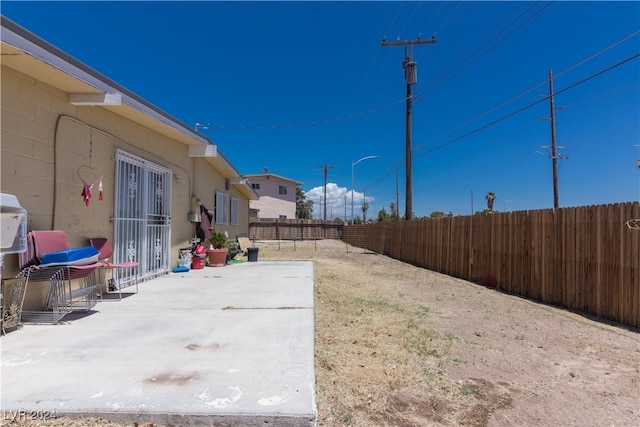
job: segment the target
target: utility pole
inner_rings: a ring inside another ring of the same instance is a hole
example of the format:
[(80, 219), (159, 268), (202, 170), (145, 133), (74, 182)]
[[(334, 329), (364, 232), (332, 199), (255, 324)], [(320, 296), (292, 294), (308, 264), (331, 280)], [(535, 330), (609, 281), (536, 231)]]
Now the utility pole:
[(381, 43), (382, 46), (404, 46), (405, 50), (405, 59), (402, 64), (405, 71), (406, 89), (406, 138), (405, 142), (406, 182), (406, 199), (405, 216), (407, 220), (412, 220), (412, 136), (411, 132), (412, 114), (412, 97), (411, 86), (417, 83), (417, 65), (413, 60), (413, 46), (423, 44), (436, 44), (435, 33), (430, 40), (423, 40), (419, 37), (414, 40), (387, 42), (384, 38)]
[(345, 192), (344, 209), (344, 223), (346, 226), (347, 222), (347, 196)]
[(555, 120), (554, 95), (553, 88), (553, 84), (552, 69), (549, 69), (549, 82), (550, 104), (550, 112), (551, 134), (551, 150), (553, 173), (554, 202), (554, 209), (558, 209), (559, 207), (558, 175), (557, 174), (557, 148), (556, 143)]
[(327, 181), (327, 177), (328, 169), (333, 168), (335, 167), (331, 165), (323, 165), (318, 167), (323, 168), (324, 178), (324, 220), (326, 223), (327, 217), (327, 206), (326, 199)]
[(368, 209), (368, 205), (366, 201), (366, 190), (364, 186), (363, 188), (363, 202), (362, 206), (363, 216), (363, 223), (366, 224), (366, 214)]
[(551, 139), (551, 154), (553, 173), (554, 208), (555, 209), (559, 209), (559, 198), (558, 177), (557, 162), (558, 158), (567, 160), (568, 156), (558, 155), (557, 151), (558, 147), (556, 143), (555, 116), (553, 82), (552, 69), (549, 69), (548, 73), (549, 79), (549, 89), (550, 111)]
[(398, 181), (399, 183), (398, 176), (398, 165), (396, 162), (396, 209), (394, 221), (399, 221), (399, 186)]

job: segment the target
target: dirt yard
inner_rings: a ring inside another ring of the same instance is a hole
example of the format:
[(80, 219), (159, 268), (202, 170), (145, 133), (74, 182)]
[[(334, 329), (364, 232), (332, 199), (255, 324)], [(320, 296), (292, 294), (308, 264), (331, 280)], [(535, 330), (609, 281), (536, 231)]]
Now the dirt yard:
[[(314, 261), (316, 334), (315, 340), (316, 392), (319, 426), (635, 426), (640, 425), (640, 332), (520, 298), (419, 268), (336, 241), (292, 242), (258, 242), (260, 260), (309, 260)], [(60, 420), (30, 425), (55, 426), (120, 425), (97, 419)]]
[(416, 267), (334, 241), (300, 243), (270, 244), (261, 249), (261, 259), (312, 259), (315, 265), (316, 361), (317, 402), (320, 425), (397, 426), (640, 426), (640, 332), (540, 304)]

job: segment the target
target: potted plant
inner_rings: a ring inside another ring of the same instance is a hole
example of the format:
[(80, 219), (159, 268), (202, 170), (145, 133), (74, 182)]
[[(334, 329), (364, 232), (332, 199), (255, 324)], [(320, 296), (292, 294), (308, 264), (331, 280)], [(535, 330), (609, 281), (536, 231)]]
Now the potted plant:
[(225, 232), (216, 232), (214, 231), (211, 235), (209, 239), (211, 246), (207, 251), (208, 261), (209, 265), (214, 266), (225, 266), (227, 257), (229, 250), (230, 242), (228, 238), (228, 234)]

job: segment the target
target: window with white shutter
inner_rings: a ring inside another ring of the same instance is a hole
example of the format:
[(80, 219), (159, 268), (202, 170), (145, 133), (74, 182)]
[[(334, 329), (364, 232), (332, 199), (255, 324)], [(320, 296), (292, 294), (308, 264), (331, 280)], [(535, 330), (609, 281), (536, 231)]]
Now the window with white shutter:
[(228, 224), (228, 195), (220, 191), (216, 191), (216, 195), (215, 200), (216, 200), (215, 213), (215, 220), (216, 224)]
[(239, 221), (239, 214), (238, 210), (239, 202), (238, 198), (234, 197), (230, 197), (230, 223), (233, 225), (237, 225)]

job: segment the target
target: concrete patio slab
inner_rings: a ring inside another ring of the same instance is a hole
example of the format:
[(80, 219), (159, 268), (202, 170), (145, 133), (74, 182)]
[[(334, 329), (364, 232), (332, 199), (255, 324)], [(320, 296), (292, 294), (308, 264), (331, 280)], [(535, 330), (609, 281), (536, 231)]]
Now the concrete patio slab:
[(0, 406), (2, 411), (54, 411), (59, 415), (100, 416), (114, 421), (179, 425), (266, 425), (303, 426), (316, 425), (314, 364), (313, 264), (309, 262), (251, 262), (179, 273), (174, 273), (140, 284), (138, 293), (119, 300), (103, 300), (89, 313), (71, 313), (58, 325), (28, 325), (1, 337), (1, 391)]

